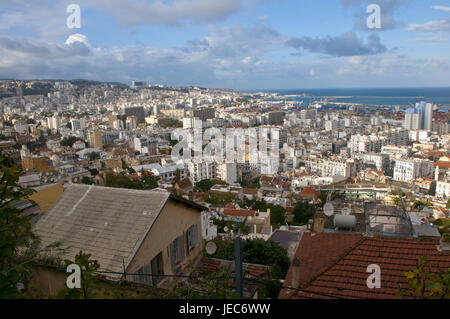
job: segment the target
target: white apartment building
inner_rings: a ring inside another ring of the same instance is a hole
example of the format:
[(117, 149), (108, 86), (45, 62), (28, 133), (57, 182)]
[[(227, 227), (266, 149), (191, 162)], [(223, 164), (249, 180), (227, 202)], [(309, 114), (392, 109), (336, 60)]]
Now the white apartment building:
[(143, 165), (131, 167), (137, 172), (139, 172), (143, 170), (151, 172), (156, 176), (160, 176), (163, 181), (171, 181), (175, 179), (177, 170), (180, 172), (180, 180), (181, 180), (187, 177), (185, 167), (182, 165), (174, 165), (163, 167), (159, 164), (153, 164)]
[(423, 177), (428, 178), (432, 176), (434, 171), (434, 167), (433, 162), (426, 160), (415, 159), (413, 160), (396, 160), (394, 168), (393, 180), (403, 182), (410, 183), (415, 179), (419, 177)]
[(411, 155), (412, 153), (411, 147), (402, 147), (390, 145), (386, 145), (388, 146), (382, 146), (381, 150), (381, 154), (382, 153), (388, 154), (391, 158), (396, 158), (407, 157)]
[(407, 146), (408, 144), (409, 138), (409, 134), (408, 130), (402, 128), (398, 128), (396, 129), (392, 129), (386, 132), (387, 134), (387, 140), (388, 144), (398, 146)]
[(59, 118), (57, 117), (50, 117), (46, 119), (48, 120), (47, 121), (48, 127), (50, 130), (59, 130), (61, 126), (61, 122)]
[(446, 198), (450, 198), (450, 181), (449, 179), (445, 179), (441, 181), (437, 181), (436, 186), (436, 196), (441, 198), (445, 197)]
[(389, 167), (389, 163), (390, 163), (388, 154), (378, 153), (371, 153), (367, 154), (363, 154), (359, 156), (362, 160), (363, 163), (369, 165), (374, 165), (377, 170), (385, 172)]
[(419, 177), (419, 166), (417, 162), (413, 160), (397, 160), (395, 163), (394, 169), (393, 180), (408, 183), (412, 181), (416, 178)]
[(377, 153), (381, 151), (382, 141), (379, 137), (371, 135), (361, 135), (352, 135), (348, 144), (351, 154), (360, 153)]
[(329, 177), (336, 176), (342, 176), (346, 178), (352, 177), (356, 172), (355, 162), (352, 159), (344, 161), (330, 160), (318, 159), (320, 160), (307, 160), (305, 164), (310, 173), (315, 174), (321, 176)]
[(217, 164), (214, 162), (210, 163), (204, 162), (199, 163), (195, 163), (191, 161), (191, 162), (187, 163), (186, 165), (192, 179), (193, 179), (194, 183), (197, 183), (203, 180), (208, 179), (217, 179)]
[(229, 184), (233, 184), (238, 182), (238, 164), (236, 163), (220, 163), (222, 164), (217, 164), (217, 168), (216, 177), (221, 180), (224, 181)]
[(74, 119), (72, 120), (71, 121), (72, 131), (75, 132), (83, 130), (86, 128), (85, 121), (83, 120), (78, 120)]

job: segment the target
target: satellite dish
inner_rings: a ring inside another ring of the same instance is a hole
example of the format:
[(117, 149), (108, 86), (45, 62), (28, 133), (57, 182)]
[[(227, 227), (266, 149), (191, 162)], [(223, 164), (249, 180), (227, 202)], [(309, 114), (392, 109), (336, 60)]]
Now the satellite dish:
[(346, 216), (350, 215), (350, 209), (348, 207), (344, 207), (341, 212), (342, 215)]
[(230, 231), (229, 230), (229, 229), (226, 225), (224, 228), (225, 233), (226, 232)]
[(217, 247), (215, 243), (211, 241), (207, 243), (205, 248), (207, 253), (210, 255), (214, 255), (217, 249)]
[(332, 216), (334, 213), (334, 207), (332, 203), (328, 202), (324, 205), (323, 210), (323, 211), (326, 216)]

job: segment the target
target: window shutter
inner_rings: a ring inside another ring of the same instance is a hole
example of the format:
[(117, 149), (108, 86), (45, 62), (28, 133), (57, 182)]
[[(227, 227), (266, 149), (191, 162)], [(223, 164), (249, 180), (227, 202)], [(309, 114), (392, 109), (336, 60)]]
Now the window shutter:
[(170, 244), (170, 256), (172, 269), (174, 269), (176, 264), (176, 256), (175, 241)]
[(193, 247), (197, 247), (198, 243), (198, 226), (199, 225), (195, 224), (193, 226)]
[(178, 239), (178, 244), (179, 254), (178, 252), (179, 260), (177, 261), (183, 261), (185, 258), (185, 251), (184, 236), (180, 236)]

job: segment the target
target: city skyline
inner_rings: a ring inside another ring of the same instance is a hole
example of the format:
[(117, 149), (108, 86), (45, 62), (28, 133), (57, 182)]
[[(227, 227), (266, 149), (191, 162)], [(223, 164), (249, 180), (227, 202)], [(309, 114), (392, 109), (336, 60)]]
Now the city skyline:
[[(23, 1), (3, 1), (0, 10), (0, 78), (31, 79), (81, 79), (118, 82), (129, 84), (134, 80), (142, 80), (154, 84), (227, 88), (242, 90), (271, 90), (276, 89), (315, 88), (444, 87), (450, 86), (448, 76), (450, 65), (448, 35), (450, 31), (450, 1), (432, 1), (404, 0), (396, 1), (336, 0), (310, 3), (305, 1), (226, 0), (212, 3), (200, 0), (168, 2), (119, 1), (106, 3), (102, 1)], [(369, 29), (365, 22), (371, 14), (366, 9), (371, 4), (378, 4), (381, 9), (381, 29)], [(80, 6), (80, 28), (70, 29), (66, 23), (72, 11), (66, 12), (72, 2)]]

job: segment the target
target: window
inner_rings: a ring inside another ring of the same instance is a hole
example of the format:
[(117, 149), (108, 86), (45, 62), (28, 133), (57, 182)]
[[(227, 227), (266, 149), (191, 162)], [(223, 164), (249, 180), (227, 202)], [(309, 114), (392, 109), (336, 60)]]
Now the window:
[(190, 253), (194, 247), (195, 248), (198, 244), (198, 229), (197, 224), (194, 224), (188, 229), (187, 236), (188, 252)]
[(163, 266), (162, 253), (159, 253), (151, 262), (151, 274), (157, 276), (152, 276), (152, 283), (155, 287), (159, 282), (161, 282), (163, 278), (161, 275), (164, 275)]
[(152, 285), (152, 280), (150, 275), (151, 269), (150, 265), (148, 264), (142, 267), (134, 274), (133, 281), (141, 284), (148, 285)]
[(173, 241), (170, 245), (170, 253), (172, 269), (174, 270), (177, 264), (178, 263), (183, 261), (185, 257), (185, 251), (184, 246), (185, 248), (184, 236), (182, 235)]

